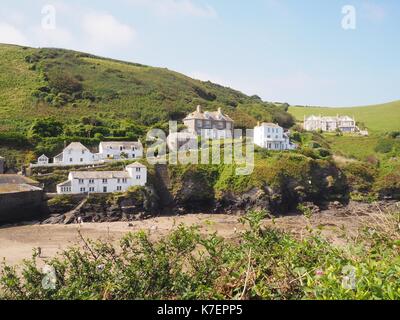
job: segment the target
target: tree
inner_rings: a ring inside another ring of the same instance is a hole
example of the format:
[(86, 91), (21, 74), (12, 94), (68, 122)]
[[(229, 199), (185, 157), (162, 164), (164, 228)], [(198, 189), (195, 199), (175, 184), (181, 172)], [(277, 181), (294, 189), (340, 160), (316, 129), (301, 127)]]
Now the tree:
[(46, 118), (44, 119), (36, 119), (30, 129), (27, 135), (31, 138), (39, 137), (40, 138), (53, 137), (57, 137), (63, 134), (63, 124), (53, 118)]

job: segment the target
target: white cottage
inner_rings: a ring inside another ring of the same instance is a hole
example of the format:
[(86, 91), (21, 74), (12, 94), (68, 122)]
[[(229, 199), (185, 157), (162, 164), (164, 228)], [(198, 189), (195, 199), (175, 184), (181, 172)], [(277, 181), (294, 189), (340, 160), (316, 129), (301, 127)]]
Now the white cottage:
[(73, 142), (64, 149), (62, 153), (54, 157), (54, 164), (63, 165), (89, 165), (98, 162), (98, 157), (94, 154), (85, 146), (78, 142)]
[(138, 163), (134, 163), (127, 166), (125, 171), (90, 171), (70, 172), (69, 175), (68, 180), (58, 185), (57, 186), (57, 194), (78, 194), (101, 193), (123, 192), (134, 186), (145, 186), (147, 182), (147, 168), (142, 164)]
[(45, 166), (49, 164), (49, 158), (45, 155), (44, 154), (42, 155), (38, 158), (37, 164), (43, 166)]
[(296, 145), (290, 142), (288, 134), (284, 132), (283, 128), (276, 124), (270, 123), (257, 124), (259, 125), (254, 128), (254, 143), (260, 147), (270, 150), (292, 150), (296, 149)]
[(138, 142), (101, 142), (99, 146), (99, 153), (98, 155), (100, 159), (108, 160), (132, 159), (139, 159), (143, 157), (143, 147), (140, 141)]

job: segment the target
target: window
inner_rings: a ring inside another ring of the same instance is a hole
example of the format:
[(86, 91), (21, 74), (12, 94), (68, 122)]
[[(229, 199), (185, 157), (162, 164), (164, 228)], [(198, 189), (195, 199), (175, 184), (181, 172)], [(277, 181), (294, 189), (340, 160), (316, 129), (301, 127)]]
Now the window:
[(107, 193), (108, 190), (107, 187), (103, 187), (103, 193)]
[(79, 184), (84, 184), (84, 179), (79, 179)]
[(89, 182), (89, 184), (94, 184), (94, 179), (90, 179)]
[(117, 181), (117, 183), (120, 183), (121, 179), (118, 178)]
[(83, 158), (80, 158), (80, 162), (83, 162)]
[(70, 158), (70, 162), (72, 163), (73, 162), (73, 158)]
[(82, 154), (85, 154), (85, 150), (82, 150)]
[(117, 191), (122, 191), (122, 186), (117, 186)]
[(136, 168), (136, 172), (141, 172), (141, 168)]
[(89, 190), (90, 192), (94, 192), (95, 190), (95, 188), (94, 187), (90, 187)]
[(102, 179), (103, 184), (107, 184), (108, 183), (108, 179)]
[(86, 192), (86, 189), (84, 188), (80, 188), (80, 192), (82, 193)]
[(141, 178), (140, 174), (139, 176), (138, 174), (136, 177), (136, 180), (140, 180)]
[(123, 178), (122, 182), (123, 180), (123, 183), (127, 183), (127, 178)]
[(123, 151), (124, 150), (123, 146), (120, 146), (120, 151)]

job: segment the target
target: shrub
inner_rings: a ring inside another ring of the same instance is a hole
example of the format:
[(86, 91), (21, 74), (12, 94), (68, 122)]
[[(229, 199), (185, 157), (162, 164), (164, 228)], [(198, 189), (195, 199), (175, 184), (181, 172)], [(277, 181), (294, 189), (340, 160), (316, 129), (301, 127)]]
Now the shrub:
[(392, 151), (394, 146), (394, 142), (392, 140), (388, 139), (384, 138), (386, 139), (381, 139), (379, 140), (377, 145), (375, 148), (375, 152), (382, 153), (388, 153)]
[[(83, 248), (74, 248), (64, 251), (62, 255), (47, 261), (46, 274), (38, 265), (36, 252), (30, 261), (25, 261), (22, 272), (13, 267), (3, 264), (0, 276), (0, 299), (32, 300), (45, 299), (86, 300), (90, 299), (107, 300), (167, 299), (281, 299), (389, 299), (400, 300), (398, 262), (398, 243), (399, 231), (395, 228), (399, 218), (388, 219), (390, 226), (383, 228), (368, 227), (368, 233), (361, 233), (356, 245), (350, 245), (345, 251), (333, 246), (313, 232), (298, 241), (292, 236), (276, 230), (264, 228), (262, 222), (267, 212), (250, 212), (240, 220), (248, 226), (247, 231), (242, 232), (235, 241), (224, 239), (215, 234), (201, 235), (197, 227), (178, 226), (174, 231), (156, 241), (151, 241), (150, 234), (143, 231), (125, 236), (117, 248), (106, 242), (89, 242), (79, 234), (83, 242)], [(53, 286), (43, 286), (45, 276)]]

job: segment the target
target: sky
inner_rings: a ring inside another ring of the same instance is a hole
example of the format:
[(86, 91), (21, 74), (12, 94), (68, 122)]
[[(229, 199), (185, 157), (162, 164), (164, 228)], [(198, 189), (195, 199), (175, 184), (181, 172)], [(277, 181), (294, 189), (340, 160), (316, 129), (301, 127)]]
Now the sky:
[(267, 101), (287, 102), (294, 105), (337, 106), (357, 106), (400, 100), (400, 0), (331, 0), (327, 1), (305, 0), (118, 0), (111, 1), (73, 0), (2, 0), (0, 11), (0, 43), (10, 43), (35, 47), (56, 47), (78, 50), (108, 57), (171, 69), (204, 81), (209, 80), (241, 91), (250, 95), (258, 95)]

